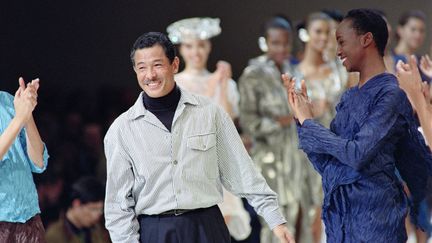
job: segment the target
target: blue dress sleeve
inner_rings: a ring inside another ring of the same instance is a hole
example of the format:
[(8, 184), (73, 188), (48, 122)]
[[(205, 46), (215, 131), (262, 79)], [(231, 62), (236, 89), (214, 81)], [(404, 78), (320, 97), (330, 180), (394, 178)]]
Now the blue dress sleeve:
[[(312, 164), (316, 171), (321, 175), (322, 175), (325, 169), (325, 167), (328, 162), (328, 161), (333, 157), (328, 154), (326, 154), (311, 152), (304, 151), (306, 154), (309, 160)], [(299, 134), (301, 126), (300, 123), (297, 121), (299, 120), (296, 120), (297, 130)]]
[(396, 106), (400, 103), (402, 96), (401, 91), (397, 89), (393, 89), (386, 92), (382, 92), (376, 103), (370, 110), (368, 116), (360, 126), (359, 131), (350, 139), (342, 138), (323, 126), (311, 119), (305, 120), (299, 130), (299, 134), (300, 148), (304, 150), (307, 154), (315, 153), (320, 154), (327, 154), (337, 158), (340, 162), (349, 166), (356, 170), (360, 170), (374, 158), (387, 139), (392, 137), (394, 133), (394, 125), (399, 117), (399, 113)]

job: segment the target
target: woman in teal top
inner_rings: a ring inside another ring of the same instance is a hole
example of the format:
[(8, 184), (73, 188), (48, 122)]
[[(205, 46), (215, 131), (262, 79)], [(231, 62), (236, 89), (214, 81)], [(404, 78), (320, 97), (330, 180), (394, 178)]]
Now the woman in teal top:
[(37, 91), (39, 87), (39, 79), (34, 80), (26, 86), (23, 79), (19, 79), (20, 86), (14, 97), (6, 92), (0, 92), (0, 179), (0, 242), (44, 242), (44, 230), (39, 216), (40, 210), (38, 204), (38, 198), (36, 188), (33, 181), (32, 172), (41, 173), (46, 169), (48, 157), (47, 150), (41, 139), (33, 118), (32, 113), (37, 103)]

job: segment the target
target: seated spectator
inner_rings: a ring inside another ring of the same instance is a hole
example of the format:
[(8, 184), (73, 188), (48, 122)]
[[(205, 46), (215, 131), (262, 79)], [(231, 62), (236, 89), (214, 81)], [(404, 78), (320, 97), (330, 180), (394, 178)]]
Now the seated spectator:
[(53, 223), (47, 230), (46, 237), (47, 243), (56, 243), (60, 242), (67, 243), (76, 243), (80, 242), (87, 243), (97, 243), (110, 242), (108, 233), (103, 227), (100, 221), (103, 211), (103, 205), (105, 192), (104, 187), (96, 178), (90, 177), (85, 177), (80, 179), (75, 183), (72, 186), (69, 199), (64, 213), (57, 222)]

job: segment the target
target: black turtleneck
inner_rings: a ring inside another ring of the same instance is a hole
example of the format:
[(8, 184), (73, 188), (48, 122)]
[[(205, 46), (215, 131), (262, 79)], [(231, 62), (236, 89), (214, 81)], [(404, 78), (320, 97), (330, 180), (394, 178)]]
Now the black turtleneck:
[(155, 98), (149, 97), (144, 91), (143, 98), (143, 103), (146, 109), (155, 115), (164, 125), (171, 133), (171, 128), (173, 119), (181, 94), (180, 90), (176, 84), (172, 91), (163, 97)]

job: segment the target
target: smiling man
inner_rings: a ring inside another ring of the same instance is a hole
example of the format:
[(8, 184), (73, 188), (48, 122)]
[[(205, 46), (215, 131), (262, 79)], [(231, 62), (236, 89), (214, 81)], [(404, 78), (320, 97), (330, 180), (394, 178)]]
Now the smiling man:
[(134, 105), (114, 121), (105, 138), (105, 149), (107, 160), (107, 185), (105, 205), (106, 225), (114, 242), (129, 242), (166, 243), (174, 242), (197, 243), (217, 242), (221, 243), (230, 242), (230, 236), (217, 204), (222, 201), (222, 186), (236, 195), (247, 198), (249, 202), (265, 219), (274, 232), (282, 242), (294, 242), (285, 224), (285, 220), (279, 211), (276, 194), (269, 188), (264, 179), (255, 169), (229, 116), (223, 109), (206, 98), (194, 95), (177, 87), (174, 80), (174, 75), (178, 70), (179, 62), (173, 45), (165, 35), (157, 32), (150, 32), (139, 37), (133, 46), (131, 54), (132, 63), (140, 86), (143, 90)]

